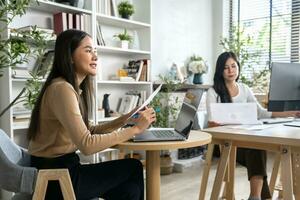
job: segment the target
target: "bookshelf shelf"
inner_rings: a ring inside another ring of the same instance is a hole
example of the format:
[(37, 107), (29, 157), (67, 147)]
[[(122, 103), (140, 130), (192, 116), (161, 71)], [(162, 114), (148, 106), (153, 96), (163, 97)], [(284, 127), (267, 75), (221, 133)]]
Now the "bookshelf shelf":
[(150, 24), (137, 21), (129, 20), (117, 17), (111, 16), (106, 15), (97, 13), (96, 16), (97, 16), (97, 20), (99, 20), (101, 24), (105, 24), (106, 25), (118, 27), (130, 29), (142, 29), (149, 28), (149, 30), (151, 26)]
[(63, 4), (50, 1), (38, 0), (38, 5), (37, 3), (33, 1), (30, 6), (31, 9), (36, 10), (43, 11), (49, 13), (67, 12), (70, 13), (80, 13), (92, 15), (92, 11), (90, 10), (78, 8), (74, 7), (75, 6), (65, 5)]
[(110, 80), (104, 81), (100, 80), (96, 82), (99, 84), (113, 84), (128, 85), (149, 85), (153, 84), (151, 82), (141, 81), (130, 82), (122, 81), (116, 81)]
[(130, 49), (124, 49), (116, 47), (99, 46), (96, 47), (100, 52), (105, 53), (112, 53), (116, 54), (131, 55), (135, 54), (138, 55), (150, 55), (150, 52), (149, 51), (145, 51)]
[[(25, 82), (29, 79), (27, 78), (12, 78), (12, 80), (11, 78), (12, 82)], [(40, 80), (40, 82), (45, 82), (46, 80), (47, 79), (44, 79)]]

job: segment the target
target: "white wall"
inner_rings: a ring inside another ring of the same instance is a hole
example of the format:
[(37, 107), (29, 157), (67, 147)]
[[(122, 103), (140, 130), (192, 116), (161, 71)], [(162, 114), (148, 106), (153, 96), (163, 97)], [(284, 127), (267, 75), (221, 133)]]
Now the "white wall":
[(153, 80), (157, 80), (157, 76), (160, 74), (166, 74), (170, 68), (173, 62), (178, 63), (186, 62), (186, 61), (191, 55), (196, 54), (201, 56), (208, 61), (209, 68), (209, 73), (204, 76), (204, 84), (211, 84), (212, 82), (213, 70), (216, 58), (220, 51), (218, 49), (218, 43), (222, 30), (222, 17), (222, 0), (152, 0), (152, 71)]

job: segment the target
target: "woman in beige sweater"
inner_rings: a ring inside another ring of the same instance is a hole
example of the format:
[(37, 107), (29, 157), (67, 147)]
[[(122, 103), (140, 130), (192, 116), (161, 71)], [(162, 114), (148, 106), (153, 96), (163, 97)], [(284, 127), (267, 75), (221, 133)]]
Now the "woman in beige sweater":
[[(90, 126), (88, 120), (89, 113), (92, 104), (93, 96), (91, 77), (96, 74), (97, 62), (97, 57), (91, 37), (85, 32), (77, 30), (68, 30), (61, 33), (57, 38), (55, 48), (54, 62), (50, 73), (42, 89), (32, 113), (30, 126), (28, 131), (29, 147), (29, 151), (31, 155), (31, 164), (39, 169), (48, 168), (68, 168), (70, 173), (73, 186), (75, 193), (77, 199), (89, 199), (97, 197), (101, 197), (107, 199), (125, 199), (140, 200), (144, 198), (143, 169), (141, 164), (138, 160), (132, 159), (125, 159), (81, 166), (78, 155), (74, 152), (79, 149), (84, 154), (89, 155), (95, 153), (122, 142), (126, 141), (135, 135), (143, 132), (150, 124), (156, 120), (154, 109), (147, 108), (139, 113), (139, 117), (135, 120), (135, 124), (133, 127), (117, 130), (127, 123), (130, 113), (104, 125)], [(57, 181), (49, 184), (46, 196), (46, 199), (63, 199)]]

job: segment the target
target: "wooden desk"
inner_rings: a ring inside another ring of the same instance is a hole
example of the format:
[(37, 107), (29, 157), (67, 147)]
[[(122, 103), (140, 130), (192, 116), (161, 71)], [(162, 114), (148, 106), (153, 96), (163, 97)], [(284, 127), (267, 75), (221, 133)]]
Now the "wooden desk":
[(211, 143), (211, 135), (207, 133), (199, 131), (191, 131), (190, 135), (188, 140), (184, 141), (164, 142), (130, 142), (132, 141), (125, 142), (116, 146), (116, 148), (120, 149), (135, 150), (146, 150), (146, 194), (147, 200), (160, 200), (160, 150), (167, 150), (172, 149), (187, 148), (205, 145)]
[[(234, 187), (234, 173), (236, 154), (236, 148), (241, 147), (259, 149), (270, 151), (279, 152), (281, 160), (281, 173), (283, 189), (283, 199), (288, 200), (293, 200), (293, 182), (295, 187), (300, 181), (292, 178), (292, 170), (295, 177), (299, 177), (300, 149), (300, 128), (280, 125), (274, 125), (274, 127), (258, 131), (253, 131), (241, 129), (235, 129), (224, 126), (209, 128), (204, 130), (212, 135), (213, 139), (211, 144), (209, 145), (206, 159), (206, 163), (202, 178), (199, 199), (204, 199), (205, 195), (214, 144), (221, 144), (223, 149), (220, 159), (210, 199), (215, 200), (219, 198), (222, 183), (224, 179), (226, 170), (227, 168), (228, 183), (226, 189), (226, 193), (227, 199), (234, 199), (233, 189)], [(273, 170), (270, 182), (270, 190), (273, 191), (276, 179), (276, 175), (278, 171), (278, 168)], [(299, 192), (299, 186), (294, 188), (294, 193), (297, 199)], [(292, 152), (293, 154), (293, 167), (292, 164)]]

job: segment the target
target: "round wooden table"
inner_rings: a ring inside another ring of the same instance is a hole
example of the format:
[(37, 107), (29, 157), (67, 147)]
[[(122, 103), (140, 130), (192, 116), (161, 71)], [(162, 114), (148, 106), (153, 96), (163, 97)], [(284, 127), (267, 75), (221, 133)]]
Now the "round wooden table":
[(205, 145), (211, 143), (211, 135), (205, 132), (192, 130), (190, 133), (188, 140), (184, 141), (174, 141), (152, 142), (136, 142), (128, 141), (120, 144), (114, 147), (123, 150), (146, 150), (146, 200), (160, 200), (160, 150), (165, 150), (187, 148)]

